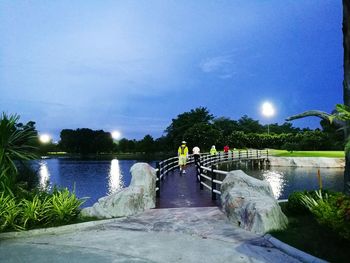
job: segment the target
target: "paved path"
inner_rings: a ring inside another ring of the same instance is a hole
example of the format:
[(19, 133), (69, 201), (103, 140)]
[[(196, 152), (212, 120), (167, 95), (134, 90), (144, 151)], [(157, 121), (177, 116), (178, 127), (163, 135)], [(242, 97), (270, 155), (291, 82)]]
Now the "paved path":
[(299, 262), (297, 259), (282, 252), (261, 236), (245, 231), (230, 224), (223, 213), (216, 207), (191, 208), (155, 209), (147, 211), (141, 215), (124, 218), (90, 222), (45, 230), (36, 230), (19, 233), (6, 233), (0, 234), (0, 262), (18, 263), (23, 262), (82, 262), (86, 263), (93, 262), (103, 263), (108, 262), (181, 262), (192, 263), (248, 262)]
[(165, 208), (188, 207), (201, 207), (220, 206), (220, 200), (214, 201), (211, 198), (211, 192), (205, 188), (201, 190), (197, 181), (195, 173), (195, 165), (191, 165), (186, 168), (186, 173), (181, 176), (178, 169), (177, 169), (168, 173), (161, 182), (160, 198), (157, 198), (156, 208)]

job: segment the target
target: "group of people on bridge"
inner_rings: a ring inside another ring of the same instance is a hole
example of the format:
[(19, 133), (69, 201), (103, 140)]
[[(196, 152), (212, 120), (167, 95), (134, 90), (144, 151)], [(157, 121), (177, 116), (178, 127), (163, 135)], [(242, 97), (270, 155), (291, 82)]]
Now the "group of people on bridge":
[[(185, 141), (182, 141), (182, 142), (178, 149), (178, 161), (180, 172), (181, 175), (186, 173), (186, 169), (187, 161), (189, 157), (189, 151)], [(200, 149), (198, 146), (194, 146), (192, 150), (193, 157), (196, 164), (199, 163), (200, 157)], [(218, 153), (216, 149), (215, 145), (213, 145), (210, 150), (210, 155), (213, 156), (217, 155)], [(225, 145), (223, 149), (225, 154), (228, 154), (229, 150), (230, 149), (228, 145)]]

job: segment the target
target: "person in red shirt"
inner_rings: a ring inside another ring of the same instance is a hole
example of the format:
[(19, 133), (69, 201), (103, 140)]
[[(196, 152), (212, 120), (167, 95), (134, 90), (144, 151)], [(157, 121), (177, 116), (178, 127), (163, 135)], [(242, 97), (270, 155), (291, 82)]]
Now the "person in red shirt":
[(227, 145), (225, 145), (224, 148), (224, 155), (227, 160), (228, 158), (229, 146)]

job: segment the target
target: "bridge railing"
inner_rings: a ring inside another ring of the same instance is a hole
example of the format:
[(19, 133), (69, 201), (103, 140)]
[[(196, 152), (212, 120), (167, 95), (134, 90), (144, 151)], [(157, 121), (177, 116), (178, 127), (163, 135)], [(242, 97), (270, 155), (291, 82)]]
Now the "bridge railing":
[(231, 162), (248, 161), (252, 161), (263, 162), (268, 161), (269, 154), (267, 149), (263, 150), (255, 150), (252, 149), (248, 150), (240, 150), (225, 154), (226, 153), (220, 153), (220, 155), (214, 156), (206, 156), (201, 160), (200, 164), (196, 166), (197, 177), (200, 184), (200, 189), (206, 188), (210, 190), (212, 194), (212, 199), (215, 200), (217, 199), (217, 195), (221, 195), (220, 186), (225, 178), (229, 172), (220, 170), (217, 169), (218, 164), (222, 164)]
[[(250, 149), (248, 150), (241, 150), (229, 151), (228, 153), (220, 152), (215, 155), (211, 155), (208, 153), (201, 153), (199, 163), (196, 163), (192, 154), (189, 157), (187, 164), (195, 163), (196, 167), (196, 172), (197, 180), (200, 184), (200, 188), (207, 187), (212, 193), (212, 198), (216, 200), (216, 194), (222, 194), (218, 189), (218, 185), (221, 185), (224, 178), (221, 178), (226, 176), (227, 172), (215, 169), (218, 164), (230, 163), (235, 161), (268, 159), (268, 150), (260, 150)], [(161, 161), (156, 164), (157, 177), (156, 186), (156, 196), (160, 198), (160, 189), (161, 185), (160, 182), (166, 177), (168, 173), (174, 170), (179, 168), (178, 161), (178, 157), (176, 156)], [(222, 179), (221, 181), (218, 179)]]

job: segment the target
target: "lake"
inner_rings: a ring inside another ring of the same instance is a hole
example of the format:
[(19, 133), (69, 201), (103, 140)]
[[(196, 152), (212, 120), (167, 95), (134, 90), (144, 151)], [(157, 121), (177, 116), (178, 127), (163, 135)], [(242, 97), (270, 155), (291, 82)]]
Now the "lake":
[[(56, 185), (60, 187), (66, 187), (70, 190), (75, 190), (76, 195), (80, 198), (89, 197), (82, 206), (84, 207), (93, 205), (98, 199), (114, 192), (121, 188), (129, 186), (131, 179), (130, 169), (132, 165), (139, 161), (133, 160), (119, 160), (115, 159), (109, 160), (87, 160), (63, 158), (54, 158), (50, 159), (46, 159), (38, 160), (35, 166), (39, 173), (40, 182), (40, 186), (44, 188), (48, 181), (49, 183), (49, 187)], [(151, 162), (150, 164), (155, 167), (155, 162)]]
[[(49, 187), (56, 185), (60, 187), (66, 187), (71, 190), (75, 189), (76, 195), (80, 198), (89, 197), (83, 205), (84, 207), (93, 205), (99, 198), (111, 194), (121, 188), (129, 186), (131, 179), (131, 175), (129, 171), (132, 165), (139, 161), (133, 160), (120, 160), (116, 159), (108, 160), (86, 160), (63, 158), (39, 159), (35, 165), (40, 177), (40, 184), (43, 188), (49, 180)], [(269, 169), (261, 170), (252, 169), (241, 166), (240, 168), (250, 175), (257, 178), (266, 180), (271, 184), (274, 194), (277, 199), (286, 199), (290, 193), (296, 190), (311, 190), (318, 189), (317, 168), (270, 167)], [(331, 189), (337, 191), (343, 191), (343, 175), (344, 169), (326, 168), (320, 168), (324, 188)], [(154, 167), (156, 162), (148, 162)], [(239, 167), (233, 167), (230, 169), (236, 169)]]
[[(267, 169), (260, 169), (242, 165), (236, 165), (228, 166), (223, 165), (220, 169), (226, 170), (241, 169), (247, 174), (256, 178), (265, 180), (270, 183), (276, 199), (287, 199), (290, 193), (297, 190), (315, 190), (319, 189), (319, 183), (317, 174), (318, 172), (318, 168), (310, 167), (274, 167), (272, 166)], [(344, 168), (320, 168), (320, 176), (321, 174), (323, 188), (326, 189), (342, 192), (344, 187)]]

